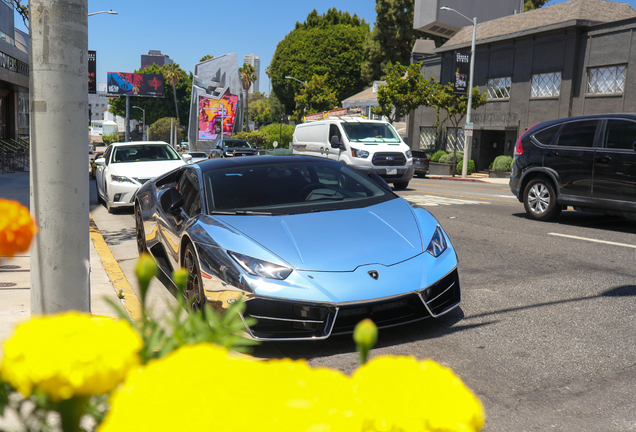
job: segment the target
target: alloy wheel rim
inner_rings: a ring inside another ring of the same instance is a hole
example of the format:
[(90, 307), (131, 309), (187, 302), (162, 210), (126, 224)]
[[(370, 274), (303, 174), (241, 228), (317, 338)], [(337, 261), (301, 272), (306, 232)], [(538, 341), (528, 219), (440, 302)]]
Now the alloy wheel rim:
[(546, 212), (550, 204), (550, 194), (548, 188), (544, 185), (540, 183), (533, 185), (529, 192), (528, 196), (528, 200), (530, 208), (532, 212), (537, 214), (541, 214)]
[(194, 301), (191, 306), (194, 308), (198, 308), (201, 302), (200, 298), (199, 285), (199, 278), (200, 276), (196, 270), (196, 266), (192, 252), (189, 248), (186, 253), (185, 261), (185, 265), (187, 270), (189, 274), (189, 277), (185, 292), (185, 296), (189, 303), (194, 297)]

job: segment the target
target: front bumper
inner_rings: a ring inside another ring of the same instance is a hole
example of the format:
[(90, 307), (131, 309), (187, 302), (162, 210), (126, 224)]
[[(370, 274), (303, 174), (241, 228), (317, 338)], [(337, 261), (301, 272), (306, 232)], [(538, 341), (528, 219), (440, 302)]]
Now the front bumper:
[(107, 185), (108, 195), (108, 199), (110, 207), (113, 208), (126, 207), (133, 206), (135, 197), (142, 184), (136, 184), (125, 182), (111, 182)]

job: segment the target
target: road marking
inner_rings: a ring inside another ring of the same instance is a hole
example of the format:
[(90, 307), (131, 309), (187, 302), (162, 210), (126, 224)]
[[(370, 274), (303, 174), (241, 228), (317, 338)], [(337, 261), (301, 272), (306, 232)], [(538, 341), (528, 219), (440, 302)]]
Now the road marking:
[(484, 202), (462, 199), (443, 197), (432, 195), (427, 195), (417, 196), (409, 195), (403, 197), (408, 200), (408, 201), (421, 206), (453, 205), (474, 204), (488, 204), (488, 202)]
[(99, 255), (103, 265), (116, 293), (119, 294), (120, 289), (124, 298), (121, 301), (124, 308), (132, 320), (139, 321), (142, 317), (142, 309), (140, 300), (139, 300), (105, 241), (91, 215), (89, 215), (90, 232), (90, 236)]
[(621, 243), (607, 241), (588, 238), (556, 233), (548, 233), (548, 235), (550, 235), (568, 238), (587, 241), (592, 242), (605, 244), (619, 246), (636, 249), (636, 245), (633, 245)]
[[(505, 200), (494, 198), (487, 198), (465, 195), (450, 194), (437, 192), (432, 192), (436, 196), (440, 195), (443, 196), (449, 196), (461, 198), (478, 199), (478, 200), (493, 201), (513, 203), (518, 204), (518, 200)], [(400, 195), (406, 199), (410, 196), (415, 193), (420, 194), (430, 194), (431, 192), (415, 191), (411, 191), (411, 194), (407, 195)]]

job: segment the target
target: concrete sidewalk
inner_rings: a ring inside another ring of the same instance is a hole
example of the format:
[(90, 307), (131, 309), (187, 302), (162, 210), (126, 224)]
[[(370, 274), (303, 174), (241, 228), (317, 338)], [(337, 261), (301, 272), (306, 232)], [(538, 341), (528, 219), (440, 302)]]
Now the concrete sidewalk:
[[(30, 256), (28, 252), (9, 259), (4, 257), (0, 262), (0, 360), (3, 355), (3, 344), (7, 337), (11, 335), (16, 324), (29, 319), (30, 315)], [(93, 230), (91, 234), (90, 249), (90, 284), (91, 314), (116, 317), (117, 315), (105, 299), (116, 302), (120, 302), (113, 280), (112, 273), (107, 272), (102, 262), (104, 258), (99, 254), (95, 244), (101, 236), (98, 231)], [(0, 198), (15, 200), (28, 207), (30, 199), (29, 172), (0, 173)]]

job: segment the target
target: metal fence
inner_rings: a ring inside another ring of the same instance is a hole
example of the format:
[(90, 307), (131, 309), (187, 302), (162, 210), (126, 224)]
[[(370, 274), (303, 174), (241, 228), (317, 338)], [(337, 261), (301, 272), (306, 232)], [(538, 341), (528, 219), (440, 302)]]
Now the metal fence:
[(27, 141), (20, 139), (7, 139), (5, 140), (0, 140), (0, 173), (12, 173), (17, 170), (22, 171), (26, 171), (29, 169), (30, 159), (30, 149), (29, 144)]

